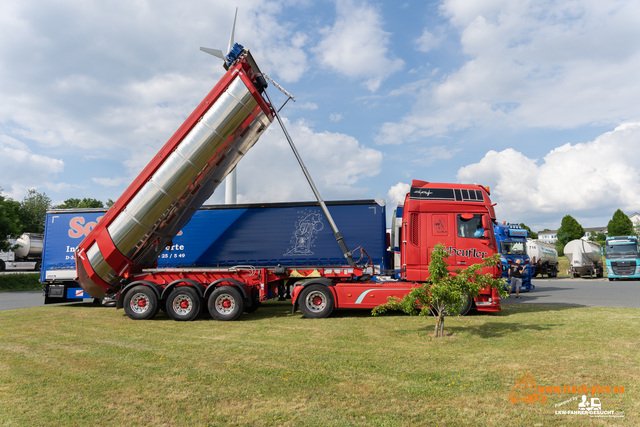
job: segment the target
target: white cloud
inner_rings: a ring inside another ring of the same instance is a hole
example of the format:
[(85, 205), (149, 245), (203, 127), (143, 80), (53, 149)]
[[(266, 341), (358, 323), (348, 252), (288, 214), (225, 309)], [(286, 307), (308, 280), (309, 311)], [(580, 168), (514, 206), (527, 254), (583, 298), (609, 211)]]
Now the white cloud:
[(307, 103), (297, 104), (296, 103), (296, 108), (302, 109), (305, 110), (316, 110), (318, 109), (318, 105), (315, 103), (309, 102), (305, 102)]
[(399, 183), (391, 187), (388, 193), (388, 205), (393, 206), (404, 202), (406, 194), (410, 191), (410, 184), (399, 182)]
[(383, 31), (383, 21), (379, 12), (372, 6), (365, 2), (357, 4), (352, 0), (336, 0), (337, 17), (333, 27), (321, 30), (323, 38), (315, 49), (321, 64), (349, 77), (361, 79), (365, 79), (364, 85), (373, 93), (377, 90), (384, 79), (403, 68), (405, 62), (393, 56), (389, 51), (390, 33)]
[[(374, 149), (365, 147), (354, 138), (345, 134), (325, 132), (316, 132), (310, 125), (303, 121), (291, 123), (285, 117), (284, 122), (306, 166), (322, 196), (325, 200), (359, 198), (363, 198), (366, 190), (359, 185), (361, 180), (377, 175), (381, 171), (382, 153)], [(272, 202), (306, 200), (315, 200), (314, 196), (287, 141), (275, 122), (238, 164), (238, 199), (239, 203), (256, 202)]]
[(457, 178), (459, 182), (487, 185), (492, 188), (492, 201), (498, 203), (496, 209), (499, 220), (507, 220), (511, 222), (535, 221), (544, 215), (548, 218), (555, 217), (558, 222), (566, 214), (577, 215), (587, 218), (601, 212), (614, 211), (619, 208), (628, 213), (640, 211), (640, 153), (637, 148), (640, 144), (640, 122), (630, 122), (622, 125), (590, 142), (572, 145), (566, 144), (551, 151), (545, 155), (541, 164), (535, 159), (531, 159), (513, 149), (507, 149), (500, 152), (489, 151), (480, 162), (463, 167), (458, 171)]
[(336, 113), (331, 113), (329, 117), (330, 121), (335, 122), (339, 122), (343, 118), (342, 114)]
[(429, 82), (420, 88), (412, 111), (400, 120), (386, 123), (381, 128), (378, 142), (393, 143), (418, 140), (423, 137), (476, 126), (487, 127), (498, 125), (517, 127), (570, 128), (594, 124), (618, 124), (623, 121), (640, 118), (640, 81), (637, 77), (640, 67), (640, 46), (635, 42), (640, 36), (637, 19), (640, 14), (640, 5), (636, 2), (539, 2), (532, 0), (444, 0), (439, 9), (458, 32), (462, 50), (468, 60), (441, 80)]
[(439, 47), (444, 39), (444, 36), (441, 34), (436, 35), (431, 32), (425, 28), (421, 36), (416, 41), (416, 46), (417, 50), (421, 51), (426, 53)]
[(20, 200), (25, 196), (28, 189), (36, 188), (40, 188), (46, 185), (52, 176), (63, 171), (65, 166), (62, 160), (32, 153), (28, 149), (24, 144), (16, 140), (0, 134), (0, 183), (2, 183), (3, 193), (16, 200)]

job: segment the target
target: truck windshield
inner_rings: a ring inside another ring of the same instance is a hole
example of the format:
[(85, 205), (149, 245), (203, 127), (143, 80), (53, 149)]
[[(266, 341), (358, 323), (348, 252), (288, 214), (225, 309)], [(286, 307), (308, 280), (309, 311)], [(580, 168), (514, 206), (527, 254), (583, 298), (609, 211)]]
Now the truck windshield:
[(518, 255), (524, 255), (525, 253), (524, 242), (501, 242), (501, 254)]
[(638, 253), (638, 246), (633, 243), (626, 244), (605, 244), (605, 255), (608, 257), (631, 257), (635, 258)]

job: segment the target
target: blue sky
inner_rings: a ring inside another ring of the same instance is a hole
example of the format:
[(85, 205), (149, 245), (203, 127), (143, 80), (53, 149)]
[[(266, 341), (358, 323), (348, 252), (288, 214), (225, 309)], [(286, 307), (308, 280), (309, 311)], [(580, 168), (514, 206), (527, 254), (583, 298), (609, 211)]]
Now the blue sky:
[[(70, 197), (117, 198), (224, 73), (220, 60), (199, 51), (199, 46), (226, 49), (235, 7), (239, 7), (236, 40), (250, 49), (261, 69), (297, 97), (282, 110), (290, 132), (325, 200), (384, 197), (392, 208), (413, 179), (440, 182), (480, 183), (491, 187), (499, 221), (523, 222), (535, 229), (557, 228), (563, 216), (571, 213), (584, 227), (604, 226), (619, 207), (629, 214), (640, 210), (640, 28), (640, 3), (628, 1), (450, 0), (405, 2), (277, 0), (271, 1), (244, 0), (233, 3), (214, 0), (183, 3), (159, 1), (66, 1), (4, 0), (0, 6), (0, 185), (4, 194), (21, 201), (29, 187), (48, 194), (56, 204)], [(313, 196), (279, 128), (274, 124), (238, 166), (238, 202), (311, 200)], [(222, 185), (209, 202), (220, 203), (225, 199)], [(285, 101), (274, 87), (269, 90), (276, 105)]]

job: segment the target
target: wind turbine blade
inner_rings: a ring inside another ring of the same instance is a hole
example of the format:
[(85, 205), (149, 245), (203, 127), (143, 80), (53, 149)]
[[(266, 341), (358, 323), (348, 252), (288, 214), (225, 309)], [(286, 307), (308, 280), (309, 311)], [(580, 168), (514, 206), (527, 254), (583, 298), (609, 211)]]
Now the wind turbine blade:
[(224, 55), (222, 51), (217, 49), (213, 49), (204, 47), (200, 47), (200, 50), (204, 52), (212, 55), (224, 60)]
[(234, 20), (233, 24), (230, 38), (228, 47), (227, 52), (230, 52), (234, 44), (234, 39), (235, 27), (236, 23), (237, 15), (238, 8), (236, 7), (235, 15), (234, 16)]

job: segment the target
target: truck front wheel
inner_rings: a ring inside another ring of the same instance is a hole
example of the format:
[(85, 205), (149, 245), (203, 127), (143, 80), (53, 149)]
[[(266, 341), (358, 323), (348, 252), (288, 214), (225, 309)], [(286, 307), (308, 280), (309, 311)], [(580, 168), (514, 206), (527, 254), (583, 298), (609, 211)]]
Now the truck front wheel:
[(330, 289), (322, 285), (309, 285), (303, 289), (298, 298), (298, 303), (301, 313), (307, 318), (326, 318), (331, 314), (335, 306), (333, 294)]
[(208, 305), (209, 312), (215, 320), (230, 321), (237, 319), (242, 313), (244, 308), (244, 304), (242, 296), (238, 290), (230, 286), (223, 286), (214, 290), (209, 298)]
[(464, 315), (468, 314), (472, 307), (473, 307), (474, 299), (466, 295), (463, 295), (463, 299), (464, 303), (462, 307), (460, 308), (459, 312), (460, 316), (464, 316)]
[(193, 288), (185, 286), (177, 287), (170, 293), (166, 303), (166, 312), (171, 319), (178, 321), (192, 321), (198, 316), (201, 306), (201, 301), (199, 295)]
[(158, 313), (159, 307), (159, 301), (154, 291), (147, 286), (143, 285), (137, 285), (127, 292), (124, 303), (124, 309), (127, 316), (134, 320), (147, 320), (153, 318)]

